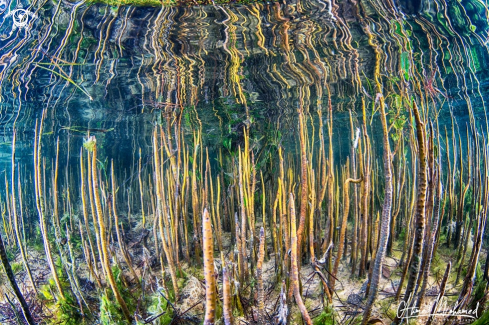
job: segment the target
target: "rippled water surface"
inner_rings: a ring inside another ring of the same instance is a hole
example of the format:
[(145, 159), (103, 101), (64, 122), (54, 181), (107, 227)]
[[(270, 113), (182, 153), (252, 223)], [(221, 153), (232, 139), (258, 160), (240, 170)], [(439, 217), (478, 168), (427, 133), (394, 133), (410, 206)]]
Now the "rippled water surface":
[(481, 1), (471, 1), (465, 8), (455, 1), (426, 1), (415, 15), (403, 14), (417, 8), (372, 1), (358, 3), (346, 1), (307, 1), (164, 8), (75, 3), (66, 1), (22, 3), (23, 7), (35, 14), (24, 28), (13, 29), (13, 15), (7, 15), (18, 5), (13, 1), (1, 17), (0, 59), (1, 115), (2, 132), (7, 142), (14, 126), (28, 133), (44, 108), (51, 119), (49, 129), (57, 135), (78, 137), (88, 130), (103, 134), (111, 144), (128, 150), (141, 144), (160, 111), (196, 109), (207, 133), (218, 138), (228, 136), (243, 124), (255, 124), (257, 133), (265, 120), (285, 126), (298, 108), (326, 109), (330, 97), (339, 125), (349, 125), (347, 111), (360, 112), (360, 99), (375, 100), (374, 74), (377, 68), (386, 93), (418, 94), (427, 88), (441, 110), (440, 117), (449, 122), (451, 114), (463, 118), (473, 109), (476, 120), (484, 120), (483, 98), (487, 90), (487, 11)]

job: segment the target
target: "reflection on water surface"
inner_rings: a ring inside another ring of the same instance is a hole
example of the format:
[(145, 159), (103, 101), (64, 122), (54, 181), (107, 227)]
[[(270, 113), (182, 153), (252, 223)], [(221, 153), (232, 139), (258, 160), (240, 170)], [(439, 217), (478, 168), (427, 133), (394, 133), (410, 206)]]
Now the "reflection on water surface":
[[(367, 322), (378, 317), (385, 324), (399, 324), (403, 317), (395, 314), (399, 301), (414, 294), (414, 304), (431, 312), (435, 296), (449, 289), (455, 308), (484, 310), (489, 264), (478, 257), (487, 255), (485, 229), (488, 183), (487, 119), (489, 10), (482, 0), (363, 1), (343, 0), (230, 3), (139, 2), (130, 5), (109, 1), (0, 1), (0, 166), (6, 182), (0, 193), (3, 226), (0, 233), (7, 248), (2, 261), (13, 270), (10, 280), (23, 284), (13, 303), (0, 303), (0, 322), (29, 322), (127, 324), (132, 321), (157, 324), (233, 322), (291, 324)], [(28, 307), (21, 309), (22, 294)]]

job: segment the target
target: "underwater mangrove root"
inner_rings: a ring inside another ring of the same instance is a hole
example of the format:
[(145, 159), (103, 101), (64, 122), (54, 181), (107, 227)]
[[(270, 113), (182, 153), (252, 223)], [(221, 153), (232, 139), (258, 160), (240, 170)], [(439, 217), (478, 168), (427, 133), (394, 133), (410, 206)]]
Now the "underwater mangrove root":
[(216, 284), (214, 270), (214, 259), (213, 255), (214, 251), (213, 249), (212, 222), (208, 210), (204, 209), (202, 220), (203, 245), (204, 253), (204, 272), (206, 292), (206, 300), (204, 321), (204, 325), (212, 325), (215, 323), (216, 301)]

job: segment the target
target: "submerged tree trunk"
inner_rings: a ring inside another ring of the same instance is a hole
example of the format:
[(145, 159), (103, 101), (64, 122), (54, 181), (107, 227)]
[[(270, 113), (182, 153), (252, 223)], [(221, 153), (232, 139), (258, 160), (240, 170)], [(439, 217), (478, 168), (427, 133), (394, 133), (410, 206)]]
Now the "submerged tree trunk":
[(359, 277), (363, 277), (365, 275), (368, 251), (367, 248), (368, 209), (368, 204), (370, 196), (370, 177), (371, 169), (370, 146), (370, 140), (367, 131), (367, 127), (365, 107), (365, 102), (366, 101), (362, 100), (363, 114), (364, 123), (363, 124), (363, 132), (365, 140), (364, 163), (364, 175), (363, 190), (361, 196), (361, 204), (360, 215), (361, 219), (360, 236), (360, 242), (361, 258), (359, 268)]
[(304, 304), (301, 296), (300, 289), (300, 283), (298, 267), (299, 259), (297, 255), (297, 245), (296, 222), (295, 205), (294, 198), (291, 192), (289, 196), (290, 222), (291, 236), (291, 265), (290, 284), (291, 288), (290, 289), (293, 293), (296, 302), (302, 315), (303, 321), (308, 325), (312, 325), (312, 321)]
[(204, 246), (203, 245), (204, 255), (204, 267), (205, 287), (206, 297), (205, 312), (204, 325), (210, 325), (214, 324), (215, 320), (216, 305), (215, 284), (214, 264), (213, 251), (213, 241), (211, 221), (210, 216), (207, 210), (208, 209), (204, 209), (202, 220), (202, 227)]
[[(426, 211), (425, 210), (426, 204), (427, 182), (427, 158), (425, 142), (424, 124), (421, 120), (420, 113), (416, 104), (417, 103), (413, 103), (413, 112), (415, 117), (417, 132), (417, 136), (420, 166), (419, 171), (419, 179), (417, 200), (416, 204), (415, 225), (415, 231), (413, 247), (413, 253), (409, 268), (409, 276), (404, 298), (406, 303), (411, 301), (410, 297), (414, 290), (419, 274), (421, 264)], [(400, 320), (399, 315), (394, 320), (393, 324), (398, 324)]]
[(35, 323), (29, 310), (29, 308), (16, 282), (14, 275), (7, 257), (7, 254), (4, 246), (3, 239), (0, 232), (0, 258), (4, 267), (7, 277), (16, 296), (18, 300), (21, 305), (22, 311), (26, 321), (30, 325), (34, 325)]
[(382, 211), (382, 217), (379, 243), (372, 272), (369, 289), (369, 295), (363, 316), (362, 325), (366, 325), (368, 323), (371, 313), (373, 305), (378, 293), (378, 285), (380, 281), (382, 264), (384, 260), (390, 229), (392, 203), (392, 194), (393, 190), (392, 181), (392, 168), (391, 164), (392, 160), (390, 149), (388, 129), (383, 97), (380, 97), (380, 103), (381, 119), (383, 131), (384, 157), (385, 189)]

